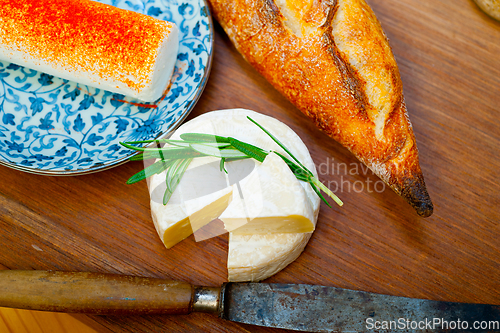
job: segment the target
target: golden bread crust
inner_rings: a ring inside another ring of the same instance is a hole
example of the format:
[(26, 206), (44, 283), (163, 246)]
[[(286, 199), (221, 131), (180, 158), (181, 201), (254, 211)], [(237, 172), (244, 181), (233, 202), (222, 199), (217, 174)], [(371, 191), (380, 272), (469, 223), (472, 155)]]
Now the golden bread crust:
[(213, 13), (241, 54), (279, 91), (316, 123), (318, 127), (350, 150), (361, 161), (413, 206), (420, 216), (432, 215), (433, 206), (427, 191), (419, 164), (416, 143), (402, 93), (402, 85), (397, 65), (385, 35), (373, 12), (364, 0), (209, 0)]

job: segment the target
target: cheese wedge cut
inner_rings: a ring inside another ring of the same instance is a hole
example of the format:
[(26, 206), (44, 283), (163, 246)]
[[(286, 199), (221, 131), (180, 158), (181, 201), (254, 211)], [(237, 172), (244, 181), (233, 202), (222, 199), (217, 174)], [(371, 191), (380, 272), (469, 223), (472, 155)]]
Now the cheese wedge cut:
[(0, 60), (4, 60), (58, 77), (97, 88), (133, 97), (147, 102), (156, 101), (163, 95), (171, 79), (177, 56), (179, 40), (178, 29), (174, 23), (164, 21), (142, 14), (89, 0), (49, 0), (37, 1), (15, 0), (2, 0), (0, 8)]
[[(149, 183), (149, 187), (151, 198), (151, 208), (152, 218), (157, 232), (165, 246), (169, 248), (186, 238), (216, 218), (227, 208), (232, 197), (232, 187), (228, 186), (226, 174), (219, 171), (219, 163), (216, 158), (206, 157), (193, 160), (189, 166), (176, 189), (172, 195), (167, 205), (163, 205), (163, 197), (166, 187), (165, 181), (166, 177), (165, 173), (152, 176)], [(204, 179), (200, 179), (200, 175), (211, 176)]]
[(249, 176), (233, 186), (233, 200), (219, 218), (225, 225), (225, 229), (236, 234), (248, 235), (257, 234), (284, 233), (309, 233), (314, 231), (315, 225), (314, 214), (304, 189), (282, 158), (274, 153), (270, 153), (261, 164), (256, 167)]
[[(291, 151), (313, 174), (317, 176), (315, 165), (305, 145), (297, 134), (286, 125), (278, 120), (253, 111), (242, 109), (231, 109), (205, 113), (184, 124), (173, 134), (172, 139), (179, 139), (182, 133), (199, 133), (214, 134), (222, 136), (230, 136), (265, 149), (285, 153), (279, 146), (256, 126), (249, 122), (247, 116), (251, 117), (267, 129), (288, 147)], [(312, 234), (308, 233), (278, 233), (243, 235), (229, 232), (228, 264), (228, 281), (259, 281), (265, 279), (278, 272), (296, 259), (303, 251)], [(299, 182), (305, 193), (312, 212), (312, 222), (316, 224), (321, 200), (307, 183)], [(156, 211), (166, 208), (152, 202), (152, 215), (161, 215)], [(165, 181), (164, 176), (156, 175), (152, 180), (158, 184)], [(157, 230), (167, 230), (158, 227), (159, 219), (154, 219)], [(237, 184), (238, 177), (229, 182)], [(150, 186), (150, 193), (154, 193), (154, 186)], [(159, 232), (161, 239), (165, 238), (163, 233)], [(257, 162), (251, 160), (244, 160), (253, 162), (257, 168)], [(237, 171), (241, 168), (232, 168)], [(229, 170), (229, 179), (232, 171)], [(233, 192), (233, 198), (237, 195)], [(239, 176), (244, 178), (244, 174)]]

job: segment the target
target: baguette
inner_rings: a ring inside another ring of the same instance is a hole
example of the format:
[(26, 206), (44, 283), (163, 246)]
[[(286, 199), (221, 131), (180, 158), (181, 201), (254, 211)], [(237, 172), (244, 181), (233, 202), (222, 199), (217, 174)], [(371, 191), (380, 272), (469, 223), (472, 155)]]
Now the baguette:
[(397, 193), (403, 197), (420, 215), (426, 217), (432, 214), (433, 208), (420, 166), (415, 138), (405, 105), (399, 71), (387, 39), (371, 8), (362, 0), (209, 0), (214, 15), (238, 50), (250, 64), (322, 130), (346, 147)]

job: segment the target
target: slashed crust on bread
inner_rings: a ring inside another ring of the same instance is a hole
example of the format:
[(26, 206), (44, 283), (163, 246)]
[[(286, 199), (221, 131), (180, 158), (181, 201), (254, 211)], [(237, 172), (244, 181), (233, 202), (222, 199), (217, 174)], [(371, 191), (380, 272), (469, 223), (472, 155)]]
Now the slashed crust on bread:
[(270, 82), (322, 130), (349, 149), (356, 157), (370, 168), (395, 191), (406, 199), (422, 217), (432, 215), (433, 206), (427, 191), (419, 163), (416, 143), (404, 100), (401, 81), (397, 65), (385, 35), (375, 15), (364, 0), (210, 0), (213, 13), (241, 54)]

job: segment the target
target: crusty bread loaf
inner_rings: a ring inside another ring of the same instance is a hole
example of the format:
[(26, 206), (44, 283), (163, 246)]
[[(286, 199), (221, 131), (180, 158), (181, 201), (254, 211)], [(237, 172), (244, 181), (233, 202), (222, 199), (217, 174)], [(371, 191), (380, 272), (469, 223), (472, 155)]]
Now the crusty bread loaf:
[(500, 20), (500, 0), (474, 0), (479, 7), (486, 13), (490, 16), (498, 20)]
[(241, 54), (278, 90), (315, 122), (318, 127), (350, 150), (356, 157), (370, 168), (396, 192), (412, 205), (420, 216), (430, 216), (434, 208), (427, 191), (419, 163), (417, 146), (402, 94), (402, 85), (397, 65), (385, 35), (371, 8), (362, 0), (209, 0), (213, 13)]

